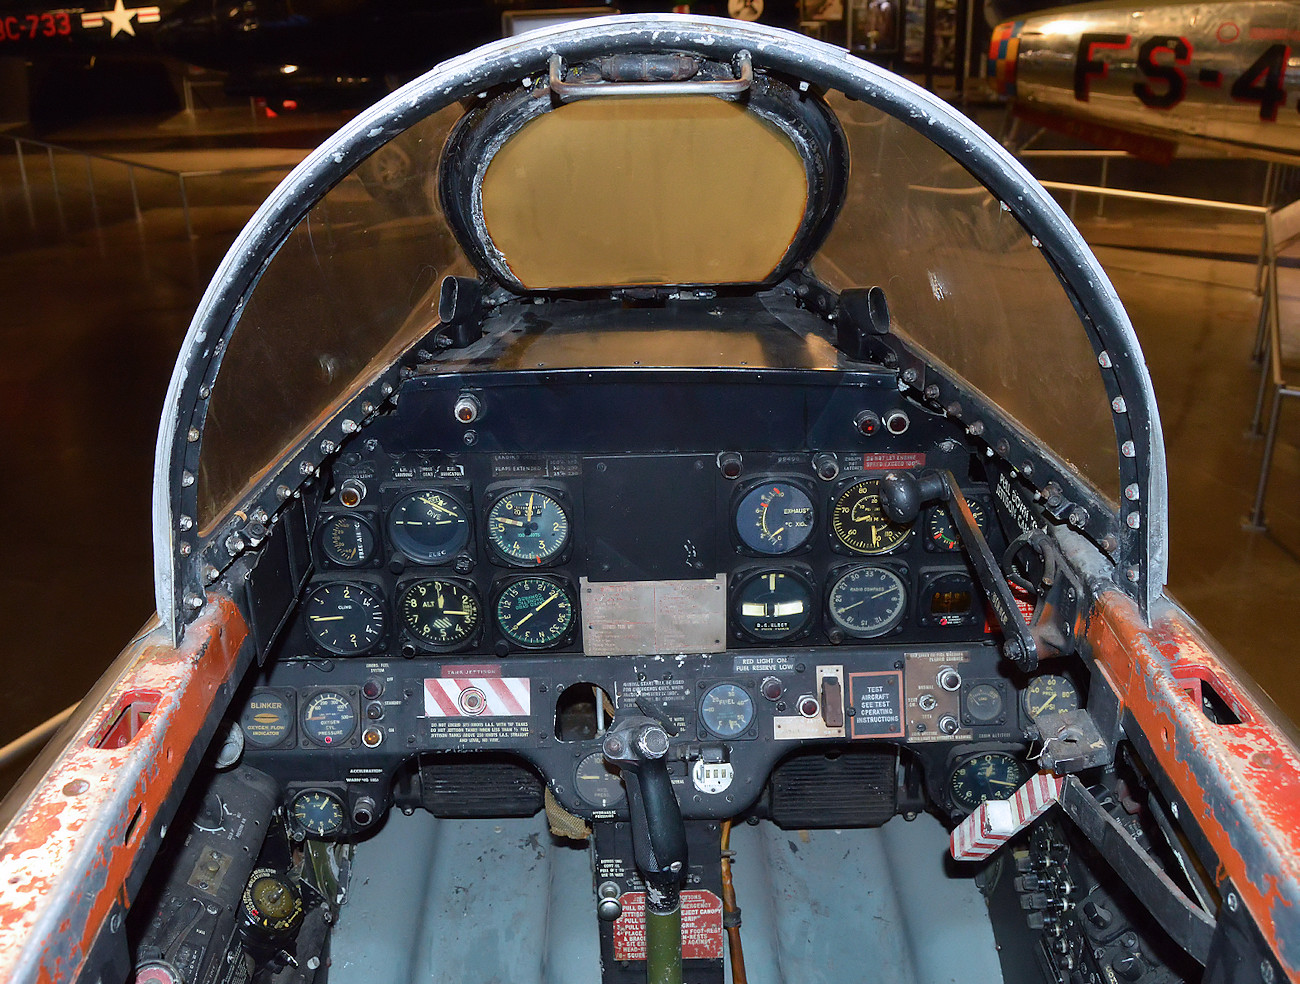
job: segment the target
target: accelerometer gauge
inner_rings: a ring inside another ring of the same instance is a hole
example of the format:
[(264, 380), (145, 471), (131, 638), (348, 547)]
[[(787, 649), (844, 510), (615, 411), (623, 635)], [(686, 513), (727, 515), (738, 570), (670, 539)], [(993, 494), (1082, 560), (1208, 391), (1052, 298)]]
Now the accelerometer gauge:
[(743, 581), (736, 593), (733, 605), (733, 617), (737, 626), (748, 636), (759, 641), (778, 641), (791, 638), (806, 630), (812, 619), (814, 606), (811, 586), (799, 575), (786, 571), (771, 570), (757, 573)]
[(560, 554), (568, 542), (569, 532), (569, 519), (562, 507), (551, 495), (535, 489), (521, 489), (507, 493), (494, 503), (488, 514), (488, 535), (491, 543), (504, 559), (516, 565), (543, 564)]
[(404, 589), (399, 601), (400, 617), (405, 628), (415, 639), (434, 647), (451, 647), (459, 645), (471, 637), (478, 627), (480, 620), (480, 603), (472, 590), (455, 582), (436, 579), (426, 579), (411, 584)]
[(332, 517), (323, 526), (319, 538), (322, 555), (331, 562), (342, 567), (357, 567), (369, 563), (374, 556), (376, 539), (375, 534), (369, 523), (360, 517), (348, 515)]
[(863, 555), (877, 555), (887, 553), (899, 547), (911, 532), (911, 526), (894, 523), (884, 513), (879, 480), (871, 479), (857, 482), (844, 490), (836, 500), (832, 510), (831, 527), (835, 540), (850, 552)]
[(891, 570), (881, 567), (855, 567), (842, 574), (831, 588), (828, 601), (828, 612), (833, 622), (847, 634), (861, 638), (868, 638), (885, 634), (899, 624), (905, 614), (907, 594), (903, 580)]
[(309, 594), (306, 603), (306, 624), (311, 637), (324, 649), (334, 654), (348, 656), (366, 652), (382, 639), (385, 631), (385, 616), (378, 596), (370, 589), (353, 583), (335, 582), (321, 585)]
[(709, 689), (704, 695), (700, 704), (700, 719), (708, 731), (719, 738), (729, 739), (738, 737), (750, 727), (754, 718), (754, 705), (752, 697), (741, 687), (732, 683), (720, 683)]
[(770, 555), (777, 555), (789, 553), (803, 546), (812, 534), (814, 525), (814, 507), (807, 493), (797, 486), (782, 482), (769, 482), (751, 489), (740, 501), (735, 514), (736, 531), (742, 543), (755, 552)]
[(300, 893), (284, 874), (272, 868), (259, 868), (253, 872), (244, 890), (241, 902), (242, 929), (246, 938), (252, 942), (266, 945), (286, 940), (298, 931), (304, 916), (304, 907)]
[(1044, 713), (1059, 713), (1078, 709), (1080, 705), (1079, 694), (1073, 685), (1067, 678), (1057, 675), (1042, 675), (1032, 679), (1023, 693), (1023, 702), (1026, 713), (1033, 719)]
[(393, 545), (414, 562), (425, 564), (441, 564), (464, 549), (469, 540), (470, 528), (468, 514), (458, 501), (446, 493), (435, 490), (425, 490), (412, 493), (399, 500), (389, 513), (388, 528)]
[(971, 811), (987, 800), (1005, 800), (1011, 798), (1028, 777), (1028, 770), (1015, 756), (1006, 752), (990, 752), (964, 760), (952, 772), (949, 782), (949, 791), (954, 803)]
[(290, 814), (295, 824), (305, 833), (318, 837), (330, 837), (339, 833), (343, 830), (345, 816), (343, 804), (335, 794), (322, 790), (309, 790), (299, 793), (293, 800), (290, 807)]
[(619, 773), (610, 766), (601, 752), (594, 752), (583, 758), (577, 765), (575, 777), (575, 789), (578, 795), (585, 803), (600, 809), (611, 809), (622, 803), (626, 796), (626, 790)]
[(524, 576), (509, 582), (498, 597), (495, 607), (495, 618), (502, 634), (511, 644), (530, 649), (542, 649), (556, 645), (564, 639), (574, 625), (574, 605), (566, 585), (557, 578), (541, 576)]
[(303, 707), (301, 715), (301, 726), (306, 737), (318, 745), (330, 747), (345, 743), (351, 736), (356, 728), (357, 716), (351, 700), (343, 694), (335, 691), (321, 691), (309, 698)]
[[(959, 552), (962, 548), (960, 537), (946, 505), (938, 505), (929, 510), (925, 522), (924, 536), (926, 549), (938, 552)], [(975, 499), (967, 499), (968, 505), (980, 531), (987, 537), (988, 533), (986, 509)]]

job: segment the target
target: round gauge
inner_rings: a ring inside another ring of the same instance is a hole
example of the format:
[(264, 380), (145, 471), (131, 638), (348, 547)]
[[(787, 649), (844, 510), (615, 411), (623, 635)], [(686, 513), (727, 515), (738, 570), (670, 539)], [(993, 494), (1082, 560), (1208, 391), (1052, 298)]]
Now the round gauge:
[(569, 592), (564, 583), (555, 578), (539, 576), (524, 576), (509, 582), (498, 597), (495, 608), (497, 624), (503, 636), (511, 643), (524, 648), (541, 649), (556, 645), (568, 634), (574, 624), (574, 606)]
[(470, 532), (469, 517), (458, 501), (446, 493), (435, 490), (422, 490), (410, 494), (398, 501), (389, 514), (388, 529), (393, 545), (413, 561), (424, 564), (440, 564), (462, 551), (468, 543)]
[(1080, 705), (1079, 694), (1073, 685), (1067, 678), (1057, 675), (1042, 675), (1031, 680), (1023, 694), (1023, 702), (1026, 713), (1032, 719), (1046, 713), (1056, 713), (1077, 710)]
[(850, 552), (863, 555), (877, 555), (889, 552), (901, 545), (911, 531), (909, 526), (894, 523), (884, 514), (879, 479), (861, 480), (844, 490), (837, 499), (832, 509), (831, 528), (836, 541)]
[(522, 566), (545, 563), (560, 554), (568, 542), (569, 532), (569, 519), (560, 504), (549, 494), (533, 489), (521, 489), (507, 493), (494, 503), (488, 515), (488, 534), (491, 543), (508, 562)]
[[(925, 541), (926, 549), (939, 552), (959, 552), (962, 548), (962, 542), (946, 505), (939, 505), (929, 510), (925, 523)], [(979, 529), (987, 537), (988, 531), (986, 510), (977, 500), (967, 498), (967, 503)]]
[(136, 964), (134, 977), (132, 984), (184, 984), (184, 979), (180, 972), (170, 964), (161, 960), (156, 960)]
[(306, 833), (320, 837), (329, 837), (340, 833), (344, 826), (345, 814), (343, 804), (335, 794), (322, 790), (307, 790), (298, 794), (291, 803), (290, 814), (297, 826)]
[(371, 562), (375, 552), (375, 534), (369, 523), (357, 516), (342, 515), (333, 517), (324, 524), (319, 537), (320, 547), (325, 558), (334, 564), (345, 567), (358, 567)]
[(797, 486), (782, 482), (772, 482), (757, 486), (744, 495), (736, 509), (735, 520), (738, 536), (744, 545), (755, 552), (770, 555), (787, 554), (804, 545), (812, 534), (814, 523), (814, 507), (807, 493)]
[(706, 729), (717, 737), (729, 739), (738, 737), (750, 727), (754, 718), (754, 703), (748, 692), (734, 683), (720, 683), (709, 689), (702, 698), (700, 706), (700, 717)]
[(356, 728), (357, 716), (351, 700), (343, 694), (335, 691), (321, 691), (311, 697), (303, 707), (301, 718), (302, 729), (307, 738), (321, 746), (335, 746), (345, 743), (351, 736)]
[(791, 638), (806, 630), (812, 620), (814, 607), (812, 589), (802, 577), (791, 572), (772, 570), (754, 574), (744, 581), (736, 592), (733, 610), (734, 623), (750, 637), (759, 641), (777, 641)]
[(1002, 716), (1004, 708), (1003, 696), (998, 688), (990, 684), (978, 684), (971, 687), (965, 695), (965, 704), (966, 716), (971, 723), (980, 724), (989, 724), (997, 721)]
[(949, 791), (954, 803), (971, 811), (987, 800), (1005, 800), (1012, 797), (1029, 776), (1028, 769), (1012, 754), (1005, 752), (989, 752), (966, 759), (953, 770), (949, 782)]
[(334, 654), (347, 656), (365, 653), (381, 640), (385, 630), (385, 616), (378, 596), (368, 588), (345, 582), (334, 582), (320, 585), (308, 595), (306, 603), (306, 624), (311, 637), (324, 649)]
[(626, 790), (619, 773), (608, 764), (602, 752), (594, 752), (583, 758), (578, 764), (575, 776), (575, 789), (579, 797), (591, 806), (601, 809), (611, 809), (622, 803), (626, 796)]
[(971, 577), (963, 572), (953, 572), (934, 577), (926, 583), (921, 595), (919, 610), (920, 621), (924, 624), (943, 626), (963, 625), (975, 621), (977, 614), (975, 589)]
[(256, 690), (251, 695), (241, 715), (240, 724), (244, 732), (246, 743), (256, 748), (274, 748), (285, 742), (291, 732), (294, 714), (293, 707), (289, 700), (278, 692), (265, 690)]
[(850, 636), (869, 638), (885, 634), (899, 624), (905, 612), (907, 593), (903, 580), (891, 570), (881, 567), (857, 567), (849, 570), (839, 577), (830, 590), (828, 608), (832, 621)]
[(473, 635), (480, 623), (480, 604), (472, 589), (451, 581), (428, 579), (415, 582), (406, 587), (398, 601), (403, 625), (412, 636), (423, 643), (436, 647), (452, 647), (463, 643)]
[(245, 924), (244, 932), (252, 932), (266, 943), (294, 935), (304, 918), (304, 906), (298, 890), (283, 874), (272, 868), (259, 868), (253, 872), (243, 891), (241, 913)]

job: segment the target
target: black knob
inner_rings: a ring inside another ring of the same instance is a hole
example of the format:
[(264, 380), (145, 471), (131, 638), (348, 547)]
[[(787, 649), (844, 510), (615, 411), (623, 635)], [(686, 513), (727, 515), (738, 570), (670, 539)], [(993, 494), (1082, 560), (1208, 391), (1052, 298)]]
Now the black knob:
[(915, 521), (924, 505), (945, 499), (946, 488), (943, 477), (936, 472), (926, 471), (918, 477), (906, 472), (888, 472), (881, 481), (881, 498), (885, 514), (893, 521), (899, 523), (910, 523)]

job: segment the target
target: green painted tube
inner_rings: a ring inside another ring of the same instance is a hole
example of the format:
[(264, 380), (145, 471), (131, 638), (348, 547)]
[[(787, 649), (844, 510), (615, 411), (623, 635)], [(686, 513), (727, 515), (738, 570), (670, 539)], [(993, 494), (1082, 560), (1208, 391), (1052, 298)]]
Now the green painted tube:
[(683, 977), (681, 953), (681, 910), (678, 906), (669, 914), (656, 914), (647, 909), (646, 916), (647, 948), (647, 984), (682, 984)]

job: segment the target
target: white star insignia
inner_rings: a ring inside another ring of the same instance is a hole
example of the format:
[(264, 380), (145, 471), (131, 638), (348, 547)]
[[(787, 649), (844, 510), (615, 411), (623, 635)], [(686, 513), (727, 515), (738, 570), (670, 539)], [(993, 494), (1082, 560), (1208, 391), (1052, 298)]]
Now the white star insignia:
[(132, 20), (137, 14), (137, 9), (126, 9), (122, 0), (116, 0), (114, 9), (104, 12), (103, 17), (111, 26), (110, 38), (116, 37), (119, 33), (124, 32), (135, 37), (135, 32)]

